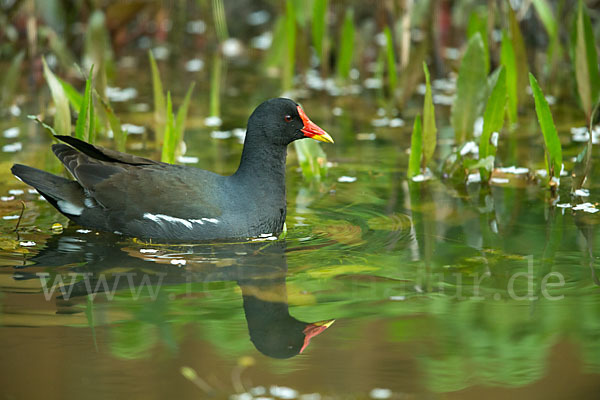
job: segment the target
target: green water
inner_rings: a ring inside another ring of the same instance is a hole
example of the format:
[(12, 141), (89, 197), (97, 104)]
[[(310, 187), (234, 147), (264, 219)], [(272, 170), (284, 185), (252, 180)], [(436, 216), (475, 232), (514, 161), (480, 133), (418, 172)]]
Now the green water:
[[(594, 154), (589, 197), (570, 197), (570, 176), (564, 177), (556, 198), (531, 173), (524, 175), (505, 174), (488, 188), (477, 183), (458, 184), (437, 178), (421, 183), (406, 181), (411, 120), (420, 109), (423, 97), (417, 96), (400, 112), (382, 108), (379, 91), (362, 88), (358, 95), (334, 96), (315, 90), (296, 96), (311, 119), (330, 133), (336, 144), (322, 146), (331, 163), (327, 176), (316, 182), (303, 179), (292, 146), (288, 158), (287, 183), (288, 197), (287, 238), (276, 240), (178, 246), (146, 243), (68, 225), (68, 221), (8, 172), (15, 161), (58, 173), (62, 168), (52, 155), (48, 136), (23, 116), (0, 121), (0, 131), (19, 127), (17, 138), (0, 137), (0, 146), (22, 143), (21, 151), (0, 153), (0, 344), (1, 355), (0, 397), (8, 399), (49, 398), (235, 398), (266, 397), (311, 399), (380, 398), (415, 399), (596, 398), (600, 387), (600, 272), (596, 251), (598, 214), (555, 206), (598, 201), (598, 159)], [(230, 63), (222, 103), (223, 126), (215, 129), (203, 125), (208, 109), (208, 75), (186, 73), (180, 65), (160, 64), (178, 105), (190, 79), (199, 79), (188, 121), (186, 156), (199, 158), (191, 165), (225, 174), (234, 172), (243, 146), (235, 136), (223, 139), (212, 132), (244, 128), (247, 116), (263, 99), (279, 95), (280, 79), (258, 76), (259, 65)], [(513, 134), (501, 137), (497, 165), (526, 167), (531, 171), (543, 168), (543, 140), (530, 108)], [(113, 104), (124, 122), (152, 128), (152, 112), (138, 110), (152, 103), (149, 71), (144, 50), (133, 54), (137, 64), (121, 68), (111, 85), (137, 88), (135, 100)], [(582, 144), (571, 141), (570, 127), (583, 125), (575, 104), (557, 107), (556, 118), (569, 172)], [(299, 355), (298, 325), (335, 319), (334, 323), (315, 337)], [(449, 106), (436, 104), (440, 154), (448, 151)], [(41, 88), (30, 92), (22, 114), (36, 113), (49, 97)], [(129, 135), (128, 151), (159, 158), (141, 135)], [(407, 119), (402, 127), (376, 127), (372, 121), (383, 117)], [(14, 230), (24, 205), (18, 232)], [(58, 222), (64, 229), (51, 229)]]

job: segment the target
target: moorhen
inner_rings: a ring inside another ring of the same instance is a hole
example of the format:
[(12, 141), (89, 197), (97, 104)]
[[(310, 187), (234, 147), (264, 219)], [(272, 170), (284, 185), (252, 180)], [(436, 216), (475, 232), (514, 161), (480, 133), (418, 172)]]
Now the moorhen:
[(25, 165), (15, 164), (11, 170), (15, 176), (33, 187), (59, 211), (80, 226), (146, 239), (187, 242), (223, 239), (243, 239), (267, 234), (278, 235), (282, 231), (286, 215), (285, 167), (288, 143), (307, 137), (333, 144), (333, 139), (307, 117), (302, 108), (290, 99), (276, 98), (265, 101), (257, 107), (248, 120), (247, 131), (239, 167), (233, 175), (225, 176), (196, 168), (164, 163), (92, 145), (70, 136), (55, 136), (64, 143), (52, 145), (54, 153), (76, 180), (70, 180)]

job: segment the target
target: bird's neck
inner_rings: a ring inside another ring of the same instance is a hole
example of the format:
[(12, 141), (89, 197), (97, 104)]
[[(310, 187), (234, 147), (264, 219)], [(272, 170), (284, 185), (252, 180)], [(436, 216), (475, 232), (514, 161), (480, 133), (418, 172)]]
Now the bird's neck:
[(233, 177), (239, 180), (252, 193), (259, 193), (267, 199), (280, 203), (285, 204), (285, 178), (287, 147), (283, 145), (263, 144), (248, 134), (245, 142), (239, 167)]

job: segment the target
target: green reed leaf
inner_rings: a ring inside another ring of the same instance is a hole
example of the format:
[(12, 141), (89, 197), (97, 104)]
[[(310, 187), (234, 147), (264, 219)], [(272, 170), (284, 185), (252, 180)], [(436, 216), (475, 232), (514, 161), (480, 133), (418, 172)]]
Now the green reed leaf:
[(548, 177), (559, 177), (562, 166), (562, 150), (561, 145), (548, 103), (534, 76), (529, 73), (530, 85), (532, 89), (535, 102), (535, 106), (539, 124), (541, 128), (544, 139), (546, 154), (546, 158), (548, 170)]
[(457, 80), (457, 85), (456, 96), (451, 113), (451, 122), (454, 129), (457, 144), (462, 143), (473, 136), (473, 129), (475, 121), (481, 112), (483, 100), (486, 93), (486, 83), (487, 73), (485, 69), (485, 57), (483, 43), (480, 34), (477, 32), (468, 42), (467, 49), (462, 59)]
[(437, 142), (437, 131), (435, 117), (435, 111), (432, 96), (432, 92), (430, 80), (430, 76), (427, 65), (423, 61), (423, 66), (426, 82), (426, 89), (423, 108), (423, 128), (422, 132), (423, 142), (423, 158), (422, 162), (424, 170), (433, 156)]
[(421, 116), (417, 115), (414, 122), (412, 134), (411, 139), (411, 149), (409, 159), (407, 175), (411, 178), (419, 174), (421, 170), (421, 162), (423, 150), (422, 149), (423, 144)]
[[(483, 131), (480, 139), (479, 150), (479, 159), (485, 159), (490, 156), (495, 157), (497, 148), (497, 140), (504, 124), (507, 99), (506, 70), (501, 66), (499, 70), (498, 78), (487, 101), (484, 117)], [(488, 181), (491, 175), (491, 169), (480, 168), (481, 181)]]
[(54, 118), (54, 130), (60, 134), (69, 135), (71, 134), (71, 117), (68, 100), (65, 92), (62, 86), (54, 74), (48, 66), (44, 58), (42, 58), (44, 75), (51, 92), (56, 111)]

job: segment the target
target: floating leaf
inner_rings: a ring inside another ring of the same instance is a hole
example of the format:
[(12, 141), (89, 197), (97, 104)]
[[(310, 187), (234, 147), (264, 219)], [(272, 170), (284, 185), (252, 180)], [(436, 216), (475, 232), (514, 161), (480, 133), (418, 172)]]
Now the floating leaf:
[(586, 8), (581, 0), (579, 2), (576, 24), (576, 31), (575, 64), (575, 72), (578, 91), (584, 111), (589, 122), (591, 118), (592, 109), (599, 98), (600, 90), (600, 74), (598, 68), (598, 58), (596, 50), (593, 32), (591, 26), (590, 19)]
[(44, 74), (52, 95), (56, 110), (54, 118), (54, 130), (62, 134), (67, 135), (71, 135), (71, 117), (68, 100), (64, 90), (61, 84), (48, 66), (44, 58), (42, 58)]
[[(498, 78), (487, 102), (484, 117), (483, 131), (480, 139), (479, 150), (479, 158), (482, 159), (492, 156), (492, 168), (493, 166), (493, 159), (496, 154), (498, 136), (504, 124), (505, 109), (507, 100), (506, 70), (501, 66), (499, 71)], [(490, 177), (490, 173), (491, 169), (481, 168), (480, 171), (482, 181), (487, 181)]]
[(411, 138), (411, 149), (409, 158), (408, 171), (408, 177), (411, 178), (419, 174), (420, 170), (422, 154), (422, 127), (421, 118), (418, 114), (414, 122), (412, 135)]
[(337, 67), (337, 73), (338, 77), (345, 80), (349, 75), (352, 64), (353, 54), (354, 54), (355, 40), (354, 13), (352, 8), (348, 8), (346, 12), (341, 32), (340, 41), (340, 49), (338, 54)]
[(461, 62), (457, 82), (456, 97), (452, 109), (451, 121), (455, 132), (455, 138), (457, 143), (462, 143), (466, 140), (472, 137), (475, 120), (480, 115), (485, 92), (487, 74), (485, 70), (485, 57), (482, 39), (480, 34), (476, 33), (469, 41), (466, 51)]
[(397, 84), (397, 72), (395, 54), (393, 40), (390, 28), (386, 25), (384, 32), (386, 39), (386, 54), (388, 73), (389, 92), (391, 97), (393, 98), (396, 90)]
[(426, 63), (423, 61), (423, 66), (426, 82), (426, 89), (423, 108), (423, 121), (422, 140), (423, 154), (422, 165), (424, 170), (431, 159), (435, 151), (437, 140), (437, 131), (435, 119), (435, 112), (432, 97), (432, 91), (430, 81), (430, 75)]
[(549, 106), (534, 76), (530, 72), (529, 76), (535, 102), (535, 106), (538, 119), (544, 138), (548, 171), (548, 176), (559, 177), (562, 166), (562, 152), (561, 145)]
[(514, 50), (512, 43), (507, 33), (503, 31), (502, 35), (501, 52), (501, 63), (506, 71), (506, 81), (508, 100), (508, 114), (511, 126), (517, 122), (518, 114), (517, 76), (517, 69)]

